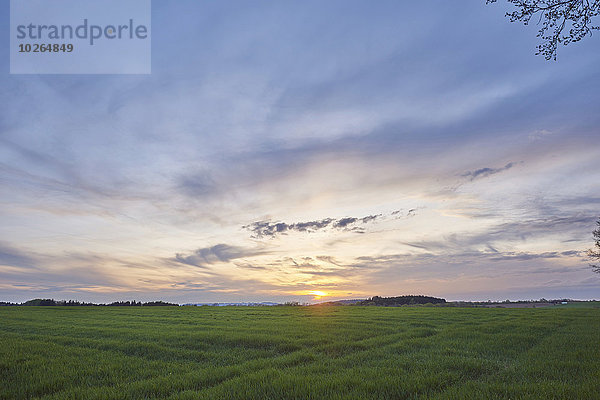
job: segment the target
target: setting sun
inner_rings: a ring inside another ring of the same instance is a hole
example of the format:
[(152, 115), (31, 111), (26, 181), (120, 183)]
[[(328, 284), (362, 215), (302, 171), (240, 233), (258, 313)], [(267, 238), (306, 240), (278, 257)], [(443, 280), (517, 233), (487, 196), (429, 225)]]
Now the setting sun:
[(307, 294), (313, 295), (315, 300), (321, 299), (320, 298), (329, 295), (325, 292), (321, 291), (311, 291)]

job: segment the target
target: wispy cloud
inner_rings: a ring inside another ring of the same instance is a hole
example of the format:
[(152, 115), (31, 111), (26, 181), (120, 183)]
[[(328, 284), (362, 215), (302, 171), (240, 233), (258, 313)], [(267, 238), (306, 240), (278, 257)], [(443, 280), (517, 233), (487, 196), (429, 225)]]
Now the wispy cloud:
[(548, 130), (544, 129), (538, 129), (530, 133), (528, 137), (532, 141), (536, 141), (541, 139), (550, 135), (552, 135), (552, 132)]
[(523, 261), (543, 258), (544, 259), (554, 259), (559, 258), (562, 256), (576, 256), (580, 254), (579, 252), (575, 251), (566, 251), (562, 252), (544, 252), (540, 253), (518, 252), (506, 252), (499, 255), (495, 255), (489, 258), (489, 259), (493, 261), (508, 260), (519, 260)]
[(507, 170), (513, 167), (515, 163), (511, 162), (502, 167), (498, 168), (492, 168), (486, 167), (482, 168), (472, 171), (468, 171), (462, 174), (463, 177), (468, 177), (472, 182), (473, 180), (487, 177), (491, 175), (497, 174)]
[(34, 257), (26, 253), (7, 244), (0, 242), (0, 265), (4, 265), (20, 267), (24, 267), (26, 268), (35, 266), (37, 263)]
[(219, 262), (226, 263), (233, 260), (260, 255), (267, 254), (267, 251), (260, 249), (251, 249), (238, 246), (234, 246), (226, 244), (219, 244), (211, 247), (201, 248), (196, 250), (191, 254), (187, 255), (179, 253), (175, 256), (174, 261), (188, 265), (203, 268)]

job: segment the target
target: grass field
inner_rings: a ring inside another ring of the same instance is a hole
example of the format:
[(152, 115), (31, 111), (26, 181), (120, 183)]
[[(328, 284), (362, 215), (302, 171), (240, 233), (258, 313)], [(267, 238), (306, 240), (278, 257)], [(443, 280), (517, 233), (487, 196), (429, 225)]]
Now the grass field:
[(398, 308), (349, 307), (0, 307), (0, 399), (149, 399), (158, 398), (183, 399), (600, 399), (600, 308), (563, 308), (559, 306), (538, 309)]

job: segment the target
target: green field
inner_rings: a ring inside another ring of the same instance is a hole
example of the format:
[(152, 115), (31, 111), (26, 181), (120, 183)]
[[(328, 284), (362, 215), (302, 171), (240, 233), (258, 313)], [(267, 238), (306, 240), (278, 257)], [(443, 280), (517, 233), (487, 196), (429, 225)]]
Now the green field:
[(592, 306), (588, 308), (488, 309), (412, 307), (394, 308), (337, 307), (0, 307), (0, 399), (149, 399), (158, 398), (181, 399), (497, 399), (600, 399), (600, 308)]

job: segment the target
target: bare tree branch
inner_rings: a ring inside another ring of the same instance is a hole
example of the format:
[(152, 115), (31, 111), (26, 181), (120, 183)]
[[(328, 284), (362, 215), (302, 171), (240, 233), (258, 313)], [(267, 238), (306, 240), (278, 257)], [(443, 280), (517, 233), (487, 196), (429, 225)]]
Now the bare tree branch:
[[(506, 13), (511, 22), (521, 22), (525, 25), (529, 24), (534, 15), (540, 15), (537, 24), (541, 26), (537, 35), (543, 42), (537, 46), (537, 55), (542, 55), (548, 60), (556, 60), (557, 51), (559, 44), (567, 45), (579, 41), (587, 36), (591, 36), (593, 30), (600, 30), (599, 26), (593, 24), (592, 19), (600, 14), (600, 0), (505, 0), (514, 5), (516, 10)], [(494, 3), (499, 0), (486, 0), (487, 4)]]
[[(594, 248), (588, 250), (587, 256), (592, 260), (600, 261), (600, 219), (596, 222), (597, 226), (597, 229), (593, 231), (593, 234), (595, 242)], [(600, 265), (590, 264), (594, 272), (600, 273)]]

